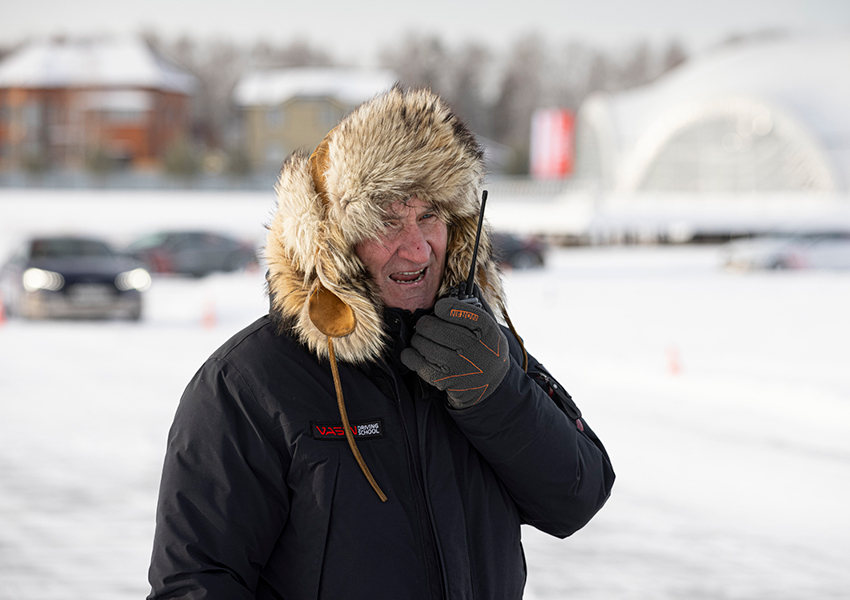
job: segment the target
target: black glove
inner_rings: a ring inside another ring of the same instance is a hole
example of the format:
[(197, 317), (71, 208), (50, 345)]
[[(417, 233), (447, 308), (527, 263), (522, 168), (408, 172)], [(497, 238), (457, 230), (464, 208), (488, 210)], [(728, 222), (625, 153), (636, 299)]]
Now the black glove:
[(401, 354), (401, 361), (428, 383), (447, 393), (450, 404), (457, 409), (469, 407), (479, 402), (491, 394), (503, 380), (510, 365), (507, 339), (492, 316), (484, 310), (450, 297), (437, 301), (434, 310), (434, 316), (424, 316), (419, 319), (409, 348), (404, 349)]

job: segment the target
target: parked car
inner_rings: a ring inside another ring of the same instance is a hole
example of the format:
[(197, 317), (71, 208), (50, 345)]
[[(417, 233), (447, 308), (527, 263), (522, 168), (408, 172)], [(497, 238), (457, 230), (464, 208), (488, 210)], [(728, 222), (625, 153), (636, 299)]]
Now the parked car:
[(151, 277), (140, 262), (118, 253), (105, 241), (93, 237), (55, 236), (51, 237), (35, 237), (25, 242), (0, 270), (0, 285), (4, 306), (8, 314), (31, 318), (68, 317), (80, 318), (107, 317), (121, 317), (138, 321), (142, 315), (142, 294), (151, 286)]
[(838, 231), (836, 232), (788, 234), (773, 235), (729, 242), (722, 250), (723, 267), (734, 270), (773, 269), (850, 269), (850, 231)]
[(217, 271), (229, 272), (257, 266), (257, 254), (253, 245), (223, 234), (205, 231), (162, 231), (146, 235), (134, 241), (127, 249), (128, 253), (145, 263), (153, 273), (169, 273), (201, 277)]
[(516, 269), (527, 269), (545, 266), (545, 245), (536, 238), (528, 237), (522, 237), (503, 232), (492, 232), (491, 239), (495, 257), (500, 264)]

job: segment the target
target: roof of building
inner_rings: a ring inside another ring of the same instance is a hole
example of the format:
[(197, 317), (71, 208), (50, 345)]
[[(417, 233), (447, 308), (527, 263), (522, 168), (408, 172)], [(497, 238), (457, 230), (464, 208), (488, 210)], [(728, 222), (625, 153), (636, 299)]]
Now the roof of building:
[(272, 106), (281, 104), (295, 97), (328, 97), (337, 99), (351, 107), (355, 106), (392, 87), (397, 80), (396, 74), (386, 70), (338, 68), (291, 68), (258, 70), (250, 72), (241, 78), (234, 92), (235, 101), (240, 106)]
[(629, 169), (624, 165), (649, 145), (646, 139), (653, 138), (660, 143), (665, 131), (672, 132), (676, 125), (724, 103), (766, 107), (797, 124), (826, 153), (846, 181), (850, 180), (850, 89), (850, 36), (784, 38), (726, 46), (688, 61), (651, 84), (621, 93), (593, 95), (582, 108), (585, 117), (606, 131), (611, 152), (620, 164), (617, 170)]
[(0, 87), (33, 88), (41, 89), (95, 87), (126, 88), (150, 88), (189, 94), (194, 90), (195, 78), (156, 54), (141, 40), (136, 38), (120, 38), (77, 41), (42, 40), (29, 44), (5, 59), (0, 65)]
[(762, 98), (793, 112), (819, 133), (829, 136), (839, 132), (850, 132), (850, 76), (850, 37), (828, 38), (793, 38), (725, 47), (686, 63), (651, 85), (617, 96), (617, 109), (625, 118), (620, 122), (628, 129), (642, 128), (646, 122), (665, 112), (671, 105), (708, 97), (732, 94)]

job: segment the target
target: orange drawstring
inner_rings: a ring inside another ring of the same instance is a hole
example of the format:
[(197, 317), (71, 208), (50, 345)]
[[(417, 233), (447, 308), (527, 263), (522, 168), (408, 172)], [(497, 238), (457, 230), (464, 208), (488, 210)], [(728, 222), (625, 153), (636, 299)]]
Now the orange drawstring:
[(328, 345), (331, 368), (337, 397), (338, 406), (348, 444), (360, 468), (372, 487), (378, 495), (382, 502), (387, 502), (387, 497), (378, 485), (361, 455), (355, 441), (351, 431), (344, 403), (340, 380), (331, 337), (328, 335)]

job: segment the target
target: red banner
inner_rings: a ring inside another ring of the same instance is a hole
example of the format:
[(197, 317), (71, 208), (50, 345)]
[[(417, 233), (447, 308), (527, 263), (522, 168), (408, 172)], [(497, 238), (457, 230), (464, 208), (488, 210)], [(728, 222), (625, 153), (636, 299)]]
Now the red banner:
[(533, 114), (531, 131), (530, 170), (532, 177), (539, 179), (557, 179), (564, 178), (572, 173), (574, 162), (574, 116), (571, 111), (564, 109), (539, 109)]

